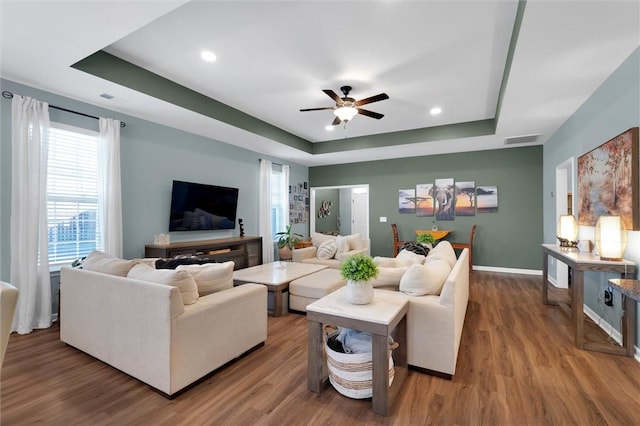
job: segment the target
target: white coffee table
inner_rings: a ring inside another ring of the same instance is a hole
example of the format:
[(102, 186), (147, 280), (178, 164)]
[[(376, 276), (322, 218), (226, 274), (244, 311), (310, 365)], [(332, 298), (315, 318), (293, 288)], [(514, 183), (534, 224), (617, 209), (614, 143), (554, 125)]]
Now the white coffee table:
[[(308, 334), (308, 389), (319, 394), (328, 379), (327, 371), (323, 358), (324, 337), (323, 332), (323, 324), (339, 326), (372, 333), (372, 411), (387, 416), (407, 374), (407, 349), (406, 316), (408, 309), (408, 296), (396, 291), (374, 289), (374, 300), (368, 305), (354, 305), (346, 301), (344, 287), (307, 306)], [(394, 352), (395, 376), (391, 387), (389, 386), (388, 361), (388, 335), (395, 330), (394, 339), (399, 345)]]
[(257, 283), (267, 286), (270, 297), (274, 297), (274, 309), (269, 313), (276, 317), (282, 315), (282, 297), (284, 292), (288, 290), (289, 284), (292, 281), (302, 277), (327, 268), (327, 265), (277, 261), (279, 262), (268, 263), (234, 271), (233, 276), (234, 285), (239, 285), (249, 283)]

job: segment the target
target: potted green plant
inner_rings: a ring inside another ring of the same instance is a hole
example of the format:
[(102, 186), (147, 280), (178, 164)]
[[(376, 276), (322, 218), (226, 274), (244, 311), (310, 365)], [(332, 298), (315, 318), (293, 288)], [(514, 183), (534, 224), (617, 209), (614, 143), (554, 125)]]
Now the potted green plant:
[(345, 296), (348, 302), (355, 304), (369, 304), (373, 299), (373, 287), (369, 280), (378, 276), (379, 271), (378, 266), (371, 257), (363, 254), (356, 254), (349, 257), (340, 265), (341, 276), (347, 280), (347, 284), (345, 290)]
[(420, 233), (417, 237), (416, 239), (417, 243), (421, 244), (431, 249), (433, 248), (433, 244), (435, 241), (435, 239), (432, 234), (427, 232), (428, 233)]
[(280, 260), (289, 260), (292, 258), (292, 254), (293, 246), (298, 243), (301, 239), (303, 235), (293, 232), (291, 224), (286, 226), (286, 230), (276, 233), (277, 239), (277, 243), (279, 251), (279, 256)]

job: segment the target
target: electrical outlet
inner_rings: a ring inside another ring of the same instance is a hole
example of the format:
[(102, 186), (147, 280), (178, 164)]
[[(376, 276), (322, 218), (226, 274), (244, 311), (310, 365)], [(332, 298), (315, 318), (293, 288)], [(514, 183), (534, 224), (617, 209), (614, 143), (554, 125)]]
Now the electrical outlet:
[(609, 287), (606, 288), (604, 292), (604, 301), (605, 305), (609, 306), (613, 306), (613, 298), (612, 289)]

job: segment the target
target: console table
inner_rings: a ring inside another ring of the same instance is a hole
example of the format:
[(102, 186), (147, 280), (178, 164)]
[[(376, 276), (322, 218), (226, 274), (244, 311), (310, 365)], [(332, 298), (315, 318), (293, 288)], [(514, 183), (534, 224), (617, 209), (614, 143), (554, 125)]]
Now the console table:
[(628, 260), (615, 261), (603, 260), (591, 253), (581, 252), (574, 248), (561, 247), (555, 244), (542, 244), (543, 258), (542, 293), (542, 302), (547, 305), (561, 305), (548, 299), (548, 260), (549, 256), (557, 259), (571, 268), (571, 316), (574, 323), (574, 343), (577, 348), (616, 354), (626, 353), (626, 349), (601, 344), (584, 342), (584, 314), (583, 310), (584, 300), (584, 271), (606, 272), (619, 273), (622, 278), (632, 278), (635, 272), (635, 263)]

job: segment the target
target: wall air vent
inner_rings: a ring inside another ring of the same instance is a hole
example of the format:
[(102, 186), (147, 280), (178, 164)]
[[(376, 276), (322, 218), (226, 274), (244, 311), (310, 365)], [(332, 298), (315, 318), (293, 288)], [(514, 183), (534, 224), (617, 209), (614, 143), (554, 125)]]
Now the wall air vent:
[(528, 143), (532, 143), (537, 141), (541, 135), (542, 134), (535, 134), (531, 135), (517, 136), (505, 138), (505, 145), (523, 144)]
[(100, 96), (106, 99), (110, 100), (114, 98), (114, 96), (106, 93), (102, 93), (101, 95), (100, 93)]

